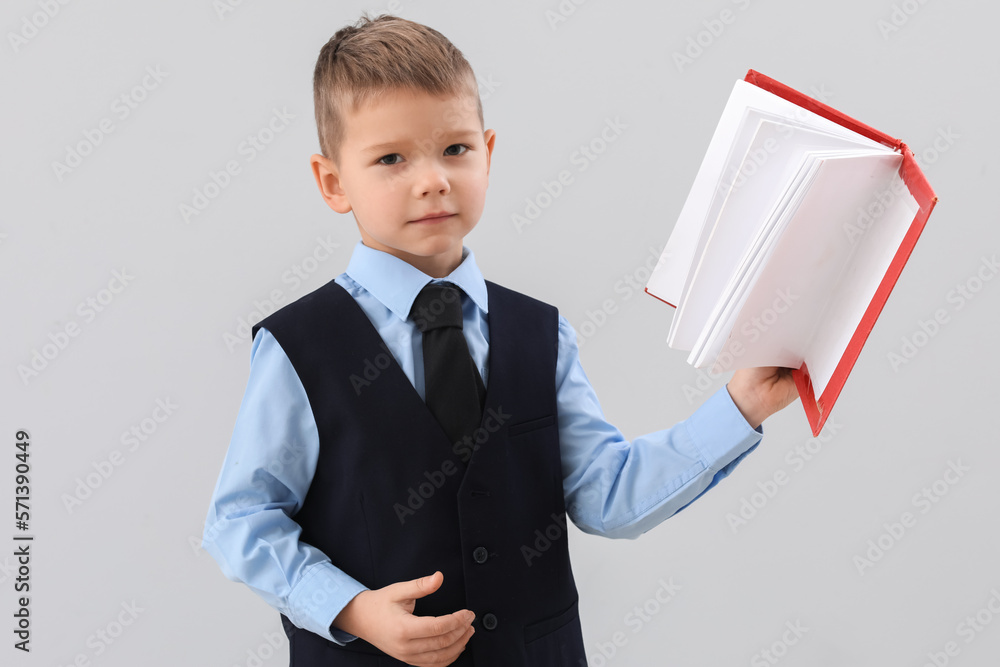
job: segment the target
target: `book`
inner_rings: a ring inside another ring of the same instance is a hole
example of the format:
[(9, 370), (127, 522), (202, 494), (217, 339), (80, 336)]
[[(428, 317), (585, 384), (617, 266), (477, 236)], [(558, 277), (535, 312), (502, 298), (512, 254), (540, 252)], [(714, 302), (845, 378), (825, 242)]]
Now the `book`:
[(752, 69), (736, 82), (660, 260), (647, 281), (645, 292), (675, 308), (667, 340), (669, 347), (689, 352), (688, 363), (718, 373), (752, 366), (790, 367), (814, 437), (819, 434), (938, 199), (909, 149), (904, 143)]

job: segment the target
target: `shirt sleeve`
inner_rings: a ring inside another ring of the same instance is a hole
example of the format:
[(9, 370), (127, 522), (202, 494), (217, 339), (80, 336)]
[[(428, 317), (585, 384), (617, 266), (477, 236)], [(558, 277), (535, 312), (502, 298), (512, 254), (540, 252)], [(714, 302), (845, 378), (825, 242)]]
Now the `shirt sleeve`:
[(670, 428), (647, 434), (628, 442), (617, 428), (606, 421), (596, 395), (581, 365), (575, 331), (564, 317), (559, 315), (559, 344), (556, 377), (558, 423), (567, 514), (583, 532), (615, 538), (634, 539), (687, 506), (729, 474), (760, 442), (764, 430), (751, 428), (735, 405), (725, 386), (721, 388), (687, 419)]
[(305, 390), (283, 350), (271, 333), (262, 327), (253, 341), (249, 379), (228, 449), (210, 504), (201, 546), (215, 559), (228, 579), (243, 582), (275, 609), (286, 615), (293, 624), (343, 645), (357, 637), (331, 627), (331, 623), (349, 601), (366, 588), (335, 566), (322, 551), (300, 540), (301, 527), (291, 518), (301, 507), (315, 472), (319, 448), (318, 432)]

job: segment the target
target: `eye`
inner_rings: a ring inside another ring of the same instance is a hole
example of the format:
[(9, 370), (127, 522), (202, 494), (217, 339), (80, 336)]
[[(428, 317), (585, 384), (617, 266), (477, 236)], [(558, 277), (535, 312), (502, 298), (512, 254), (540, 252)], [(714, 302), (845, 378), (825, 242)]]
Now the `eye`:
[[(400, 158), (399, 154), (389, 154), (382, 157), (378, 160), (378, 163), (390, 166), (398, 164)], [(389, 162), (384, 161), (388, 158), (391, 159)]]
[[(469, 145), (461, 144), (454, 144), (445, 149), (445, 153), (448, 155), (455, 156), (460, 155), (470, 149)], [(455, 153), (450, 151), (456, 148), (462, 149), (461, 152)]]

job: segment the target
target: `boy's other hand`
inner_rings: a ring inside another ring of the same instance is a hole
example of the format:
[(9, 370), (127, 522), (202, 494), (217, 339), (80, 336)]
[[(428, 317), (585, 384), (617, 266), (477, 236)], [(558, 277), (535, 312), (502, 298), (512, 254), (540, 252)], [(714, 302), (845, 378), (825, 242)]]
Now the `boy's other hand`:
[(392, 584), (380, 589), (363, 591), (354, 597), (337, 616), (333, 624), (338, 628), (365, 640), (396, 659), (418, 667), (432, 667), (450, 665), (463, 650), (474, 632), (471, 624), (475, 617), (471, 610), (461, 610), (445, 616), (433, 617), (414, 616), (415, 601), (436, 591), (443, 582), (443, 574), (439, 571), (431, 575), (414, 580)]
[(771, 367), (739, 369), (727, 385), (730, 396), (750, 426), (755, 429), (769, 416), (787, 406), (799, 396), (789, 368)]

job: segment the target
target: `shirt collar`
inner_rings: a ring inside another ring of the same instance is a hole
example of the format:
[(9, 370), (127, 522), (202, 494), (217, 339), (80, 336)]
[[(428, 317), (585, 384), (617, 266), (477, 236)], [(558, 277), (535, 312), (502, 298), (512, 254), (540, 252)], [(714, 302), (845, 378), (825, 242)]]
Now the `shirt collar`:
[[(354, 248), (346, 272), (351, 278), (404, 321), (408, 318), (414, 299), (425, 285), (435, 279), (401, 259), (386, 252), (368, 247), (359, 239)], [(477, 266), (473, 252), (463, 244), (461, 263), (447, 276), (439, 280), (453, 283), (463, 290), (484, 313), (488, 313), (488, 301), (485, 280)]]

